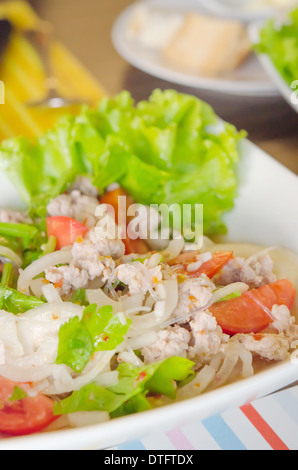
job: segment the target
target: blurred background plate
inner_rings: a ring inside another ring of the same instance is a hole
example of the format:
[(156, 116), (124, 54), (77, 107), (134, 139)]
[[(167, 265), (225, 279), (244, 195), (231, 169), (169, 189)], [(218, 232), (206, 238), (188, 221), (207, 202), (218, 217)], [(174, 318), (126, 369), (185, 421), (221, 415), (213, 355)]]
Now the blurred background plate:
[(295, 0), (286, 0), (278, 2), (276, 1), (252, 0), (197, 0), (198, 3), (210, 12), (214, 14), (219, 14), (223, 16), (249, 22), (261, 19), (265, 19), (275, 15), (279, 9), (276, 5), (279, 3), (281, 7), (287, 7), (296, 3)]
[[(279, 93), (275, 83), (273, 82), (268, 74), (263, 68), (254, 53), (249, 57), (247, 61), (236, 70), (228, 74), (215, 78), (207, 78), (192, 74), (187, 74), (174, 69), (167, 66), (158, 51), (154, 51), (139, 44), (128, 36), (127, 30), (131, 19), (141, 2), (136, 2), (122, 12), (116, 21), (112, 30), (112, 38), (114, 46), (119, 54), (129, 63), (142, 71), (170, 82), (195, 88), (214, 91), (232, 95), (251, 96), (277, 96)], [(185, 12), (190, 11), (202, 14), (208, 14), (207, 10), (201, 6), (197, 0), (185, 0), (182, 2), (179, 0), (147, 0), (144, 4), (157, 8), (173, 10)]]
[[(297, 95), (298, 83), (298, 76), (297, 81), (293, 83), (294, 88), (291, 88), (288, 84), (283, 78), (275, 66), (270, 58), (267, 54), (259, 54), (258, 59), (263, 67), (276, 85), (280, 93), (292, 108), (298, 113), (298, 102)], [(252, 43), (258, 43), (260, 36), (260, 32), (264, 24), (265, 23), (259, 22), (254, 23), (250, 24), (248, 30)]]

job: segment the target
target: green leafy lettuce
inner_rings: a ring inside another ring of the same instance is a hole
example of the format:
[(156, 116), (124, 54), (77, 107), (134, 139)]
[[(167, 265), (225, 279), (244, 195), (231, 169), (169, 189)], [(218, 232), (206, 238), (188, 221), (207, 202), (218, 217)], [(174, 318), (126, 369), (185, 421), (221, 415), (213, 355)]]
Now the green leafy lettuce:
[(277, 26), (275, 20), (271, 19), (267, 21), (260, 34), (260, 41), (256, 48), (257, 52), (264, 53), (268, 55), (279, 72), (286, 82), (290, 85), (296, 80), (298, 79), (298, 7), (290, 15), (289, 21), (281, 26)]
[(94, 304), (85, 308), (81, 321), (77, 315), (59, 328), (59, 338), (58, 355), (56, 361), (57, 364), (66, 364), (77, 373), (81, 373), (88, 363), (93, 353), (97, 351), (114, 350), (123, 340), (131, 324), (131, 320), (127, 319), (126, 324), (123, 324), (117, 314), (113, 315), (113, 308), (110, 306), (104, 306), (98, 310), (97, 306)]
[(47, 132), (34, 143), (22, 138), (5, 140), (0, 147), (0, 167), (5, 170), (29, 208), (31, 215), (45, 215), (47, 202), (62, 192), (72, 183), (77, 175), (88, 175), (101, 192), (111, 183), (118, 182), (139, 204), (204, 204), (204, 230), (208, 235), (226, 230), (222, 221), (224, 213), (232, 209), (237, 192), (236, 166), (239, 159), (238, 142), (245, 136), (243, 132), (238, 133), (232, 124), (223, 123), (218, 127), (218, 119), (211, 107), (194, 96), (179, 93), (173, 90), (155, 90), (148, 100), (136, 104), (129, 93), (125, 91), (116, 96), (103, 98), (96, 109), (83, 108), (78, 116), (65, 116), (59, 121), (54, 129)]
[(80, 411), (108, 411), (112, 418), (146, 410), (152, 408), (147, 397), (148, 394), (160, 394), (175, 400), (176, 395), (177, 383), (182, 382), (194, 374), (193, 369), (194, 363), (185, 358), (175, 357), (164, 360), (142, 367), (136, 367), (131, 364), (125, 363), (118, 365), (119, 379), (117, 385), (107, 388), (105, 388), (94, 383), (85, 386), (60, 402), (55, 404), (54, 409), (54, 413), (58, 415), (63, 414), (67, 414)]

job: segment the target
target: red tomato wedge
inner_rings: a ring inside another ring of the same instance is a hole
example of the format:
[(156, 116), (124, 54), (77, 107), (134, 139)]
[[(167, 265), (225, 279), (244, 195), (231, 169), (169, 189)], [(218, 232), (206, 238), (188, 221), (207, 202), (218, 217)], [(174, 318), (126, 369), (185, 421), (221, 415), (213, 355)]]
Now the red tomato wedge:
[(43, 395), (39, 394), (34, 397), (29, 397), (23, 398), (17, 401), (10, 401), (16, 386), (22, 389), (22, 384), (16, 383), (1, 377), (0, 378), (0, 432), (12, 436), (18, 436), (32, 434), (42, 430), (59, 417), (53, 415), (53, 400)]
[[(125, 219), (126, 225), (124, 229), (124, 233), (123, 242), (125, 246), (126, 254), (130, 254), (134, 253), (139, 254), (146, 254), (149, 250), (148, 246), (144, 240), (140, 239), (133, 240), (127, 236), (127, 227), (130, 221), (131, 221), (131, 217), (127, 216), (127, 212), (128, 208), (134, 203), (133, 199), (127, 194), (125, 190), (119, 188), (109, 192), (100, 197), (100, 204), (107, 204), (113, 207), (115, 215), (115, 220), (117, 224), (121, 223), (121, 219)], [(120, 214), (119, 197), (126, 197), (124, 205), (123, 203), (123, 208), (126, 212), (125, 214)]]
[(188, 272), (187, 268), (190, 264), (195, 263), (197, 260), (196, 256), (201, 253), (197, 252), (191, 252), (187, 253), (183, 253), (173, 260), (168, 263), (172, 266), (179, 265), (183, 265), (183, 269), (178, 268), (179, 273), (186, 275), (189, 277), (197, 277), (202, 274), (206, 274), (211, 280), (233, 257), (233, 252), (217, 252), (212, 255), (212, 259), (204, 263), (195, 271)]
[[(128, 195), (125, 190), (119, 188), (112, 191), (106, 193), (100, 197), (100, 203), (103, 204), (107, 204), (113, 207), (115, 214), (115, 218), (117, 225), (119, 222), (119, 217), (127, 217), (127, 211), (129, 207), (130, 206), (134, 204), (134, 202), (132, 198)], [(123, 208), (125, 209), (126, 213), (124, 214), (120, 214), (119, 209), (119, 198), (121, 197), (126, 198), (125, 200), (125, 204), (123, 204)]]
[(76, 220), (68, 217), (60, 216), (53, 217), (47, 217), (47, 232), (48, 238), (52, 236), (56, 237), (56, 249), (59, 250), (66, 246), (73, 245), (78, 238), (78, 237), (82, 237), (87, 233), (89, 229), (87, 227)]
[(150, 251), (149, 250), (148, 246), (144, 240), (140, 239), (133, 240), (128, 237), (122, 240), (125, 246), (125, 253), (128, 254), (146, 254)]
[(257, 289), (253, 289), (244, 293), (240, 297), (229, 300), (216, 303), (211, 306), (209, 310), (215, 317), (218, 323), (226, 334), (233, 335), (239, 333), (257, 333), (263, 330), (270, 325), (272, 319), (266, 309), (271, 310), (274, 305), (285, 305), (292, 311), (295, 301), (296, 291), (292, 283), (288, 280), (280, 280), (273, 284), (264, 286)]

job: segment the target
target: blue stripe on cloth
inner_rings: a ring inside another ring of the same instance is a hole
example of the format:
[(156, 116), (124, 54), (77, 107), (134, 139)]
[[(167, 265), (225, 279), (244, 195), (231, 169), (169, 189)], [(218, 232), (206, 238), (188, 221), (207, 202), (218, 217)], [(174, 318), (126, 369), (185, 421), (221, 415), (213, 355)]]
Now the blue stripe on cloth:
[(220, 415), (216, 415), (206, 419), (202, 422), (208, 431), (221, 448), (223, 450), (247, 450), (246, 448), (236, 435)]
[(118, 450), (146, 450), (145, 446), (143, 444), (140, 440), (131, 440), (133, 441), (129, 441), (118, 446), (117, 447)]

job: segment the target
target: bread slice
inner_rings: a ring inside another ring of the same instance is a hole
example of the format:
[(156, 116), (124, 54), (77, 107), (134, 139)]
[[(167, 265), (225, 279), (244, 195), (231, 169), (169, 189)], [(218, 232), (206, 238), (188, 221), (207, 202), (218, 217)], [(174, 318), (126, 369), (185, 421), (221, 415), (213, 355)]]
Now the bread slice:
[(163, 49), (162, 53), (163, 57), (168, 64), (185, 72), (190, 73), (198, 74), (202, 76), (214, 77), (235, 69), (247, 58), (251, 51), (251, 45), (246, 28), (241, 22), (220, 19), (192, 13), (186, 15), (184, 24), (169, 44)]
[(179, 13), (150, 7), (141, 2), (139, 6), (137, 7), (128, 24), (126, 33), (129, 39), (133, 40), (145, 48), (155, 50), (160, 50), (168, 45), (174, 36), (180, 29), (184, 22), (184, 15)]

